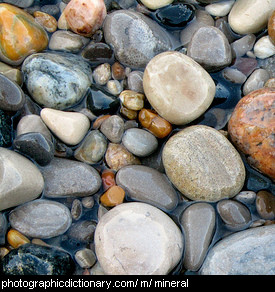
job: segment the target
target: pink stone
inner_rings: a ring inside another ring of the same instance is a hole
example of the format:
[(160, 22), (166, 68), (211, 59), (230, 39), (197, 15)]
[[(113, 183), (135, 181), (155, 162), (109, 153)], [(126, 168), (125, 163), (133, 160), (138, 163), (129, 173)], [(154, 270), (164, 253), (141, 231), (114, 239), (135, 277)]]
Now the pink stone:
[(66, 7), (63, 12), (65, 16), (67, 22), (71, 30), (76, 33), (84, 36), (89, 37), (93, 35), (95, 31), (99, 29), (102, 25), (105, 18), (107, 14), (106, 8), (104, 0), (71, 0)]

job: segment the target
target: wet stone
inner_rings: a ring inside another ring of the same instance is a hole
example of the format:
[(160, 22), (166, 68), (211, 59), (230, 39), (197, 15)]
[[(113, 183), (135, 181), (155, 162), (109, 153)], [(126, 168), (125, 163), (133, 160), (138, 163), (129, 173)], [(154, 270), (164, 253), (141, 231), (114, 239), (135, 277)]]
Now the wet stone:
[(256, 200), (256, 207), (258, 214), (262, 217), (260, 218), (271, 220), (275, 219), (275, 196), (271, 193), (267, 191), (260, 191), (257, 193)]
[(107, 44), (101, 42), (97, 43), (92, 41), (81, 51), (81, 55), (85, 60), (90, 62), (94, 65), (112, 61), (114, 57), (114, 53), (112, 48)]
[(124, 132), (124, 122), (122, 118), (120, 116), (116, 115), (113, 115), (111, 116), (105, 120), (103, 122), (100, 127), (100, 131), (113, 143), (120, 143)]
[(82, 243), (89, 243), (93, 242), (94, 238), (94, 234), (96, 227), (96, 222), (89, 220), (80, 220), (72, 224), (67, 233), (68, 237), (72, 239), (76, 240)]

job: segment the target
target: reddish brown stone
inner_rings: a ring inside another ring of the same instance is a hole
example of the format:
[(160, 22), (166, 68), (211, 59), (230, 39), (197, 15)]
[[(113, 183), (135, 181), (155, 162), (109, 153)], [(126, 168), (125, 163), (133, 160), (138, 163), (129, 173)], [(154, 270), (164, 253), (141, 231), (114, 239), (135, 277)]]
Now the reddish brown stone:
[(236, 106), (228, 124), (228, 131), (235, 146), (242, 152), (247, 155), (247, 160), (250, 165), (268, 176), (275, 181), (275, 87), (269, 88), (262, 88), (254, 91), (243, 97)]
[(275, 45), (275, 10), (274, 10), (270, 18), (269, 17), (268, 26), (268, 34), (270, 38), (274, 45)]

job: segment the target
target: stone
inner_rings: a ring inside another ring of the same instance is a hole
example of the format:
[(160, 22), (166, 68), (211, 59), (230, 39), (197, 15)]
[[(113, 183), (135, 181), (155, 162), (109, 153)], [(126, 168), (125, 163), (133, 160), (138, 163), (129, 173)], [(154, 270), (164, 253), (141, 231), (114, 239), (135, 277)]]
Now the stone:
[(25, 244), (16, 249), (11, 250), (4, 258), (0, 263), (0, 272), (5, 275), (70, 275), (74, 272), (75, 265), (69, 253), (66, 252), (58, 248), (51, 246), (44, 246), (33, 244)]
[(254, 46), (254, 53), (257, 58), (264, 59), (273, 56), (275, 53), (275, 46), (272, 42), (269, 36), (264, 36), (257, 41)]
[(127, 83), (129, 90), (130, 90), (144, 94), (143, 85), (143, 73), (142, 71), (134, 70), (135, 71), (131, 71), (127, 78)]
[(263, 88), (267, 80), (269, 80), (270, 76), (267, 70), (260, 68), (253, 71), (253, 72), (248, 78), (245, 83), (243, 87), (243, 94), (246, 95), (247, 95), (253, 91)]
[(134, 200), (144, 202), (152, 205), (161, 209), (165, 211), (170, 211), (174, 209), (178, 203), (178, 198), (177, 194), (175, 190), (167, 178), (165, 174), (161, 173), (153, 168), (142, 165), (130, 165), (122, 168), (117, 172), (116, 177), (116, 183), (124, 189), (126, 190), (129, 197)]
[(71, 210), (71, 215), (73, 220), (77, 220), (80, 219), (81, 216), (83, 211), (82, 204), (80, 200), (78, 199), (74, 199), (72, 203)]
[(67, 233), (68, 237), (82, 243), (92, 243), (94, 240), (94, 234), (96, 226), (96, 222), (89, 220), (78, 220), (78, 221), (72, 224)]
[(12, 227), (26, 236), (31, 237), (38, 238), (42, 238), (46, 239), (60, 235), (66, 232), (71, 225), (72, 221), (70, 211), (64, 204), (50, 200), (40, 199), (31, 201), (17, 207), (9, 214), (9, 221)]
[(83, 268), (91, 268), (96, 262), (96, 258), (95, 254), (91, 249), (85, 248), (80, 250), (79, 250), (75, 253), (74, 257), (76, 261), (82, 269)]
[(269, 19), (268, 24), (268, 34), (273, 44), (275, 45), (275, 9)]
[[(5, 244), (6, 240), (6, 235), (8, 227), (8, 223), (5, 215), (3, 214), (5, 213), (0, 212), (0, 244), (3, 245)], [(2, 254), (0, 250), (0, 259), (2, 258)]]
[(231, 47), (236, 57), (240, 57), (245, 55), (248, 51), (252, 50), (253, 47), (256, 40), (256, 36), (253, 34), (247, 34), (241, 38), (231, 43)]
[(223, 68), (228, 66), (232, 61), (232, 54), (230, 45), (226, 37), (221, 30), (215, 27), (211, 26), (206, 26), (198, 29), (194, 34), (191, 40), (188, 45), (187, 51), (187, 55), (197, 62), (209, 72), (218, 71)]
[(8, 113), (1, 110), (0, 111), (0, 147), (10, 147), (12, 144), (12, 122), (11, 117)]
[(5, 1), (1, 1), (3, 2), (11, 4), (17, 6), (21, 8), (26, 8), (32, 5), (34, 1), (35, 0), (22, 0), (24, 1), (20, 0), (3, 0)]
[(0, 59), (6, 63), (13, 65), (18, 65), (22, 63), (25, 58), (31, 54), (42, 51), (47, 48), (48, 42), (48, 35), (44, 30), (35, 20), (32, 16), (23, 10), (10, 4), (0, 3), (0, 17), (1, 33), (0, 44), (1, 48), (0, 53)]
[(37, 198), (42, 192), (44, 187), (44, 182), (43, 177), (37, 166), (28, 159), (21, 155), (11, 150), (0, 147), (0, 159), (1, 163), (0, 168), (1, 179), (0, 186), (0, 211), (12, 207), (19, 205)]
[(271, 225), (253, 228), (238, 232), (228, 236), (216, 243), (209, 252), (200, 271), (200, 274), (205, 275), (275, 275), (275, 261), (274, 254), (275, 244), (274, 240), (275, 232), (275, 225)]
[(131, 153), (122, 145), (114, 143), (109, 143), (105, 155), (105, 159), (108, 166), (110, 168), (116, 171), (123, 167), (128, 165), (132, 165), (141, 164), (140, 160)]
[(252, 2), (249, 0), (237, 0), (234, 4), (229, 14), (228, 19), (230, 26), (236, 33), (241, 34), (257, 33), (267, 25), (268, 19), (275, 8), (275, 4), (274, 1), (264, 0), (256, 0)]
[(158, 141), (156, 137), (154, 135), (147, 131), (142, 129), (136, 128), (131, 128), (127, 130), (126, 130), (124, 134), (123, 133), (122, 141), (123, 145), (127, 148), (127, 150), (134, 154), (135, 156), (142, 157), (148, 156), (154, 152), (157, 149), (158, 145)]
[(237, 69), (229, 67), (228, 67), (224, 69), (222, 73), (224, 78), (228, 80), (233, 83), (242, 84), (246, 81), (247, 78), (245, 74), (244, 74), (240, 71)]
[(98, 223), (95, 233), (95, 245), (96, 255), (101, 266), (106, 274), (115, 275), (167, 275), (179, 262), (183, 252), (183, 238), (180, 230), (171, 218), (157, 208), (148, 204), (135, 202), (121, 204), (115, 207), (102, 216)]
[(208, 126), (198, 125), (185, 128), (169, 138), (163, 149), (162, 158), (166, 174), (175, 187), (185, 196), (192, 200), (199, 200), (211, 202), (219, 201), (224, 198), (230, 198), (238, 194), (241, 190), (244, 184), (246, 174), (244, 165), (238, 152), (222, 133)]
[(269, 220), (271, 220), (275, 219), (275, 196), (271, 193), (267, 191), (259, 191), (256, 196), (256, 207), (257, 211), (261, 218)]
[(181, 125), (189, 123), (197, 118), (205, 112), (212, 102), (215, 94), (215, 83), (207, 72), (196, 62), (189, 57), (179, 52), (172, 51), (162, 53), (153, 58), (145, 68), (143, 80), (143, 85), (145, 94), (148, 100), (156, 112), (162, 117), (172, 124)]
[(165, 30), (155, 22), (148, 17), (140, 13), (128, 10), (117, 10), (119, 11), (112, 12), (108, 14), (104, 22), (103, 29), (105, 39), (107, 44), (111, 45), (114, 49), (115, 55), (117, 59), (121, 64), (134, 68), (144, 68), (149, 61), (156, 55), (172, 48), (172, 43), (171, 38)]
[(101, 179), (99, 173), (91, 166), (82, 162), (76, 161), (71, 160), (63, 158), (54, 158), (48, 166), (41, 167), (41, 171), (45, 181), (44, 196), (52, 198), (61, 197), (82, 197), (91, 195), (97, 192), (101, 185)]
[(251, 222), (251, 215), (249, 209), (247, 208), (242, 204), (236, 201), (232, 200), (222, 200), (217, 203), (217, 210), (223, 221), (228, 229), (236, 231), (246, 229)]
[(98, 42), (91, 41), (81, 52), (81, 56), (87, 61), (95, 65), (110, 62), (114, 59), (114, 52), (112, 48), (107, 44), (106, 43)]
[(116, 185), (115, 179), (115, 175), (114, 171), (111, 170), (107, 168), (103, 170), (101, 175), (103, 190), (105, 191), (111, 187), (115, 185)]
[(107, 84), (106, 85), (107, 89), (111, 94), (116, 96), (120, 94), (122, 92), (123, 88), (121, 84), (118, 80), (108, 80)]
[(80, 35), (77, 34), (70, 31), (67, 31), (59, 30), (54, 32), (51, 36), (49, 43), (49, 47), (51, 50), (58, 51), (63, 51), (67, 52), (78, 53), (89, 41), (89, 39)]
[(23, 84), (23, 76), (22, 72), (18, 69), (6, 64), (2, 62), (0, 62), (0, 73), (7, 77), (8, 78), (12, 81), (16, 83), (20, 86)]
[(267, 80), (264, 86), (265, 87), (275, 87), (275, 78), (271, 78)]
[(13, 248), (17, 248), (22, 245), (28, 243), (30, 243), (30, 240), (28, 238), (18, 231), (14, 229), (10, 229), (7, 234), (7, 241)]
[(111, 78), (111, 68), (110, 64), (106, 63), (100, 64), (102, 65), (97, 66), (93, 72), (93, 78), (96, 83), (97, 84), (101, 85), (105, 85)]
[(207, 251), (212, 239), (215, 229), (215, 210), (210, 204), (206, 203), (194, 203), (185, 209), (180, 219), (180, 222), (183, 228), (185, 236), (185, 253), (184, 257), (183, 262), (185, 268), (191, 271), (197, 271), (201, 266), (206, 255)]
[(100, 131), (113, 143), (120, 143), (122, 139), (122, 136), (124, 132), (124, 122), (122, 118), (120, 116), (116, 115), (113, 115), (111, 116), (105, 120), (103, 122), (100, 127)]
[(92, 72), (90, 66), (79, 56), (67, 53), (39, 53), (37, 54), (33, 54), (26, 59), (22, 65), (22, 71), (25, 77), (25, 82), (28, 91), (33, 99), (40, 105), (61, 110), (73, 105), (79, 102), (91, 84), (91, 76)]
[(7, 77), (1, 74), (0, 75), (0, 108), (1, 110), (12, 111), (17, 111), (22, 108), (25, 102), (25, 95), (23, 91), (20, 86), (16, 83), (12, 81)]
[(150, 9), (155, 10), (170, 4), (174, 1), (172, 0), (141, 0), (141, 3), (146, 6), (146, 7)]
[(129, 109), (134, 110), (140, 110), (142, 109), (144, 105), (144, 101), (145, 97), (144, 94), (140, 93), (130, 90), (125, 90), (120, 93), (119, 97), (123, 105)]
[(247, 158), (247, 162), (252, 166), (275, 181), (275, 172), (274, 163), (275, 159), (274, 146), (274, 133), (275, 129), (274, 118), (274, 105), (275, 89), (266, 87), (261, 89), (256, 90), (245, 96), (238, 102), (232, 114), (228, 124), (228, 132), (232, 141), (239, 151), (245, 154)]
[(119, 186), (114, 185), (109, 188), (108, 189), (100, 198), (100, 201), (104, 206), (109, 207), (113, 207), (122, 203), (123, 203), (125, 196), (125, 192), (123, 188)]
[(74, 151), (74, 156), (77, 160), (82, 161), (89, 164), (94, 164), (99, 162), (103, 157), (106, 151), (107, 147), (107, 141), (105, 136), (98, 130), (91, 130), (84, 139), (80, 146)]
[(243, 191), (241, 192), (237, 195), (234, 197), (234, 200), (240, 201), (242, 203), (246, 205), (250, 204), (250, 205), (254, 203), (256, 198), (256, 193), (253, 191)]
[(122, 80), (126, 77), (125, 70), (124, 66), (118, 62), (115, 62), (111, 67), (112, 74), (112, 78), (116, 80)]
[(46, 125), (60, 140), (69, 145), (76, 145), (81, 142), (81, 141), (87, 133), (90, 127), (90, 122), (87, 116), (81, 113), (77, 112), (67, 112), (53, 109), (49, 108), (43, 108), (40, 113), (41, 118)]
[(210, 4), (205, 7), (205, 10), (210, 14), (217, 17), (217, 16), (220, 17), (226, 16), (230, 11), (235, 2), (235, 0), (230, 0), (226, 1), (217, 3)]
[(35, 11), (33, 15), (34, 15), (36, 21), (47, 31), (51, 33), (55, 32), (57, 28), (57, 20), (52, 16), (44, 12), (40, 11)]
[(43, 134), (36, 132), (29, 132), (31, 133), (26, 133), (18, 136), (13, 140), (13, 144), (14, 150), (16, 150), (22, 154), (32, 159), (40, 165), (47, 165), (53, 159), (54, 155), (54, 146), (52, 142), (46, 138)]
[(91, 37), (102, 25), (107, 13), (105, 4), (103, 0), (71, 0), (65, 8), (63, 12), (67, 22), (71, 30), (79, 34), (87, 37)]

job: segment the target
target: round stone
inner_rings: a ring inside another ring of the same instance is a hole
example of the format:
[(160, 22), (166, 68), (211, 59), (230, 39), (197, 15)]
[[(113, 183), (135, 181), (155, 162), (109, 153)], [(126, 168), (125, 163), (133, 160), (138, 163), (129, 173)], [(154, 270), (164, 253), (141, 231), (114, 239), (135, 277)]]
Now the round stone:
[(170, 138), (164, 146), (162, 155), (163, 163), (167, 176), (182, 194), (193, 200), (198, 200), (214, 202), (226, 198), (232, 197), (239, 193), (243, 186), (245, 179), (245, 167), (239, 154), (230, 142), (226, 138), (225, 136), (218, 131), (208, 126), (197, 125), (185, 128)]
[(228, 131), (235, 146), (242, 152), (247, 155), (247, 160), (249, 164), (274, 180), (275, 178), (275, 170), (274, 166), (275, 156), (274, 147), (275, 139), (274, 135), (275, 129), (275, 121), (274, 117), (275, 113), (274, 103), (275, 95), (275, 89), (266, 87), (254, 91), (243, 97), (238, 103), (233, 112), (228, 124)]
[(205, 112), (212, 102), (215, 94), (215, 84), (210, 75), (196, 62), (189, 57), (179, 52), (169, 51), (160, 54), (153, 58), (146, 67), (144, 74), (143, 81), (144, 91), (147, 98), (152, 106), (157, 112), (161, 116), (172, 124), (181, 125), (191, 122), (197, 118)]
[(270, 193), (266, 191), (260, 191), (257, 193), (256, 200), (256, 208), (258, 213), (263, 219), (272, 220), (275, 218), (275, 196)]
[(96, 228), (95, 235), (95, 247), (98, 260), (101, 266), (106, 274), (121, 275), (152, 275), (156, 274), (163, 275), (168, 274), (179, 262), (181, 258), (183, 250), (183, 238), (180, 230), (170, 217), (157, 208), (145, 203), (132, 202), (121, 204), (115, 207), (102, 216)]
[(268, 26), (268, 34), (270, 38), (274, 45), (275, 45), (275, 10), (274, 10), (270, 18), (269, 17)]

